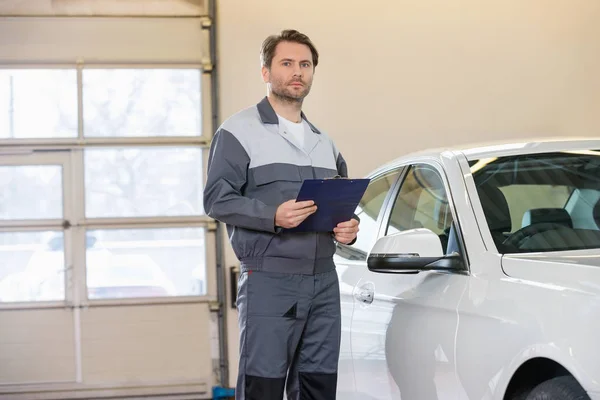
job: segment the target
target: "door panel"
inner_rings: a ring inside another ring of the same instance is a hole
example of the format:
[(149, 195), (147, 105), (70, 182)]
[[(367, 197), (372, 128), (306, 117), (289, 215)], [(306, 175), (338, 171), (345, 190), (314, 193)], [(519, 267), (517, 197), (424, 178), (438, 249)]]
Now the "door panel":
[[(208, 307), (204, 304), (171, 304), (165, 305), (108, 306), (92, 307), (83, 310), (81, 315), (82, 341), (83, 381), (87, 384), (99, 384), (109, 382), (115, 384), (133, 382), (157, 385), (163, 383), (193, 382), (211, 375), (211, 337), (210, 326), (205, 322), (210, 319)], [(112, 354), (116, 358), (109, 358), (106, 354)]]
[(396, 169), (382, 174), (373, 178), (363, 196), (356, 211), (357, 215), (360, 219), (360, 230), (356, 241), (352, 246), (338, 245), (334, 260), (340, 284), (342, 324), (341, 344), (338, 377), (338, 397), (349, 400), (361, 398), (356, 396), (354, 365), (352, 351), (352, 329), (351, 325), (354, 308), (354, 288), (366, 270), (366, 256), (375, 242), (379, 231), (383, 207), (392, 190), (400, 174), (400, 170)]
[(72, 382), (75, 377), (75, 362), (74, 329), (73, 312), (69, 309), (60, 308), (56, 309), (32, 310), (0, 310), (0, 384), (25, 384), (45, 382)]
[(367, 271), (357, 287), (373, 286), (374, 300), (371, 304), (356, 302), (352, 324), (352, 343), (357, 389), (361, 395), (368, 399), (456, 399), (456, 386), (454, 368), (454, 334), (457, 324), (455, 301), (459, 300), (464, 290), (464, 277), (434, 272), (422, 272), (418, 274), (382, 274)]
[(375, 274), (365, 271), (362, 278), (355, 287), (355, 306), (352, 324), (352, 345), (357, 391), (363, 399), (386, 399), (399, 398), (395, 395), (397, 391), (393, 378), (389, 374), (386, 353), (386, 339), (388, 335), (388, 329), (395, 307), (394, 298), (386, 297), (383, 293), (393, 293), (393, 288), (397, 288), (403, 284), (398, 276)]

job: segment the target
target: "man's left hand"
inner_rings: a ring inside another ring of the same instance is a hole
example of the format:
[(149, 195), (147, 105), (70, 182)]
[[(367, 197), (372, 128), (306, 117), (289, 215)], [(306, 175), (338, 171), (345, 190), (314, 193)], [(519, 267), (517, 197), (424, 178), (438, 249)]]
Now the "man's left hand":
[(355, 240), (357, 236), (359, 229), (359, 222), (355, 219), (351, 219), (351, 220), (344, 222), (338, 224), (336, 228), (334, 228), (334, 233), (336, 241), (343, 244), (348, 244)]

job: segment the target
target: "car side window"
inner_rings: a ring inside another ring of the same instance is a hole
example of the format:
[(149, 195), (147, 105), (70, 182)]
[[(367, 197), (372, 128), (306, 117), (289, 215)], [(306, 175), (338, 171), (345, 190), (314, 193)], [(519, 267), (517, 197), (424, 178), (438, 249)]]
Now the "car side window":
[(378, 218), (382, 210), (385, 199), (388, 193), (400, 174), (400, 168), (386, 173), (375, 178), (370, 182), (355, 212), (360, 219), (359, 231), (356, 242), (352, 246), (338, 245), (336, 254), (344, 259), (353, 260), (366, 260), (368, 253), (374, 244), (377, 238), (379, 225)]
[[(447, 194), (440, 173), (433, 167), (426, 164), (415, 164), (410, 167), (395, 200), (386, 229), (386, 236), (406, 230), (418, 228), (428, 228), (440, 237), (444, 253), (459, 252), (456, 234), (453, 224), (453, 219)], [(452, 235), (452, 248), (448, 249), (448, 243)]]

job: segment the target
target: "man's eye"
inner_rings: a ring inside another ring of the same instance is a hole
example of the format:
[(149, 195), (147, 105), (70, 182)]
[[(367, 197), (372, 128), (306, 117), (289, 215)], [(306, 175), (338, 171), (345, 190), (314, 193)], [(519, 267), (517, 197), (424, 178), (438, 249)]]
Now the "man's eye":
[(284, 62), (283, 64), (284, 66), (288, 66), (292, 64), (289, 62)]
[(308, 63), (303, 63), (302, 66), (306, 68), (310, 67), (310, 64)]

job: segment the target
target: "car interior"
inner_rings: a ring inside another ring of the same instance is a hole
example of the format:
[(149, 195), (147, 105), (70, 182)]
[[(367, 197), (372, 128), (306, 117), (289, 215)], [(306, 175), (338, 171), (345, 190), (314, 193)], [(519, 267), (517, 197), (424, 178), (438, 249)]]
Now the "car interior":
[(480, 200), (491, 235), (499, 253), (539, 252), (589, 249), (600, 247), (600, 154), (578, 154), (554, 153), (553, 154), (531, 155), (501, 158), (487, 164), (482, 168), (473, 172)]
[(443, 181), (437, 170), (426, 164), (418, 164), (410, 167), (393, 206), (386, 235), (410, 229), (426, 228), (437, 234), (441, 242), (443, 254), (461, 253), (450, 205)]

